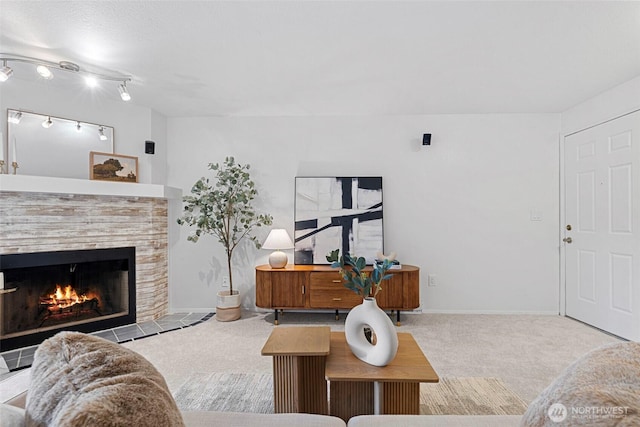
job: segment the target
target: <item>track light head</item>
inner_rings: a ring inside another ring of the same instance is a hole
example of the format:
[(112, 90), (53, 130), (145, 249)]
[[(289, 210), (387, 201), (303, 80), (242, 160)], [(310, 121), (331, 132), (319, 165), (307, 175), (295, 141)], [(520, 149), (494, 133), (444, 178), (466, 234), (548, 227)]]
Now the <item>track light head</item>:
[(87, 85), (88, 86), (91, 88), (93, 88), (97, 86), (98, 84), (97, 80), (95, 77), (91, 76), (88, 76), (84, 78)]
[(99, 139), (102, 141), (104, 141), (108, 139), (106, 135), (104, 133), (104, 128), (101, 126), (100, 126), (98, 131), (99, 133)]
[(53, 123), (50, 116), (46, 118), (46, 120), (42, 122), (42, 126), (45, 128), (49, 128), (51, 127)]
[(43, 65), (38, 65), (36, 68), (37, 73), (43, 78), (47, 80), (49, 80), (53, 78), (53, 74), (49, 68), (47, 66)]
[(16, 111), (12, 112), (10, 112), (8, 118), (8, 122), (14, 124), (19, 124), (22, 118), (22, 112)]
[(81, 132), (82, 128), (80, 122), (77, 122), (76, 129), (76, 130), (78, 133)]
[(131, 97), (127, 89), (126, 84), (126, 80), (125, 82), (121, 83), (118, 87), (119, 92), (122, 100), (125, 101), (130, 101), (131, 99)]
[(7, 61), (5, 60), (4, 59), (2, 68), (0, 70), (0, 82), (4, 82), (8, 80), (11, 76), (13, 74), (13, 70), (11, 67), (7, 66)]

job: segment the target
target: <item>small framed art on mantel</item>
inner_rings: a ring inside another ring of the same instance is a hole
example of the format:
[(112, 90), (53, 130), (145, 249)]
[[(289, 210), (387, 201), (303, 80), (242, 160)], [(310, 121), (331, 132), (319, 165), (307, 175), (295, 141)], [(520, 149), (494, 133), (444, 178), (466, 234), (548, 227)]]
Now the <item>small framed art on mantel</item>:
[(90, 179), (95, 180), (100, 180), (122, 182), (129, 182), (138, 183), (138, 157), (110, 153), (92, 152), (90, 154)]

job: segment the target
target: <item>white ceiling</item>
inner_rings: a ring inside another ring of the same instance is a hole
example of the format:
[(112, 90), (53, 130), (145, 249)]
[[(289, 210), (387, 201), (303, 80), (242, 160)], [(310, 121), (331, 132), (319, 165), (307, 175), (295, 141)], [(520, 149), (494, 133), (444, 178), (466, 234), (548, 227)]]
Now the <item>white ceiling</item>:
[[(0, 1), (0, 52), (32, 56), (55, 61), (68, 60), (84, 65), (94, 65), (134, 76), (129, 88), (135, 104), (148, 106), (167, 116), (380, 115), (458, 113), (512, 113), (559, 112), (640, 74), (640, 2), (444, 1), (125, 1)], [(74, 84), (61, 78), (38, 84), (34, 73), (17, 70), (13, 77), (29, 79), (35, 84), (62, 85)], [(118, 97), (114, 87), (108, 96)]]

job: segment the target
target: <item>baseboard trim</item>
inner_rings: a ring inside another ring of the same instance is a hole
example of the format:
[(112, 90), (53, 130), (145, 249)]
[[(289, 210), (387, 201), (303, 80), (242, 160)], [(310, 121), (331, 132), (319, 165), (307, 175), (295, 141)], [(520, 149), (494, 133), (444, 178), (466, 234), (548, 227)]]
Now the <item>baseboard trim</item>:
[(556, 311), (538, 311), (516, 310), (451, 310), (429, 309), (423, 309), (421, 313), (430, 314), (479, 314), (502, 315), (540, 315), (559, 316), (560, 314)]
[(215, 312), (215, 306), (213, 307), (208, 307), (202, 308), (204, 307), (194, 308), (170, 308), (167, 314), (182, 313), (208, 313)]
[[(425, 314), (477, 314), (508, 315), (552, 315), (557, 316), (561, 314), (556, 311), (500, 310), (453, 310), (431, 309), (419, 308), (414, 310), (401, 311), (402, 315)], [(216, 310), (211, 308), (175, 308), (170, 310), (170, 313), (184, 312), (195, 313), (208, 313)], [(302, 310), (290, 309), (286, 309), (285, 312), (296, 313), (334, 313), (336, 310), (320, 309), (306, 309)], [(258, 313), (273, 313), (274, 309), (266, 309), (258, 307), (251, 308), (241, 307), (245, 310), (252, 311)], [(349, 310), (341, 309), (339, 313), (344, 313)]]

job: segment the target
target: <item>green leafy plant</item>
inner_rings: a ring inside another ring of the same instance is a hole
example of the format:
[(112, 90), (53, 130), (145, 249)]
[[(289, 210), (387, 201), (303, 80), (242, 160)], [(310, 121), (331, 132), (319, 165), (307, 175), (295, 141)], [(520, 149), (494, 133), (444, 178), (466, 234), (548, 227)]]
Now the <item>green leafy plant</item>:
[(328, 254), (326, 258), (333, 268), (339, 268), (339, 271), (344, 281), (343, 285), (357, 294), (363, 297), (373, 296), (375, 298), (378, 293), (381, 289), (381, 282), (392, 277), (392, 274), (386, 274), (393, 264), (387, 258), (381, 263), (375, 263), (370, 272), (365, 271), (366, 261), (364, 257), (353, 257), (348, 254), (340, 256), (339, 249), (335, 249)]
[(191, 195), (183, 197), (184, 207), (183, 215), (177, 220), (178, 224), (196, 227), (195, 231), (188, 236), (188, 240), (195, 243), (204, 234), (214, 235), (226, 250), (229, 279), (229, 293), (233, 295), (232, 264), (232, 256), (234, 251), (243, 239), (247, 238), (254, 242), (255, 246), (259, 249), (261, 245), (255, 236), (251, 235), (254, 228), (272, 224), (273, 216), (266, 214), (257, 214), (253, 206), (253, 201), (257, 195), (257, 191), (249, 173), (250, 165), (236, 163), (234, 157), (226, 157), (223, 165), (211, 163), (207, 167), (215, 173), (215, 179), (212, 184), (209, 178), (202, 177), (192, 186)]

